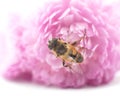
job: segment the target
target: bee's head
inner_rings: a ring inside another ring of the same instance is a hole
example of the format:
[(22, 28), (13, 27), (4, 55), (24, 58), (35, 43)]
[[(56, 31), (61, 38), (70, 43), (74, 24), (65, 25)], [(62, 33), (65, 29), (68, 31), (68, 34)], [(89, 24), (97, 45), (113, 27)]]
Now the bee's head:
[(57, 38), (53, 38), (53, 39), (48, 41), (48, 48), (51, 50), (55, 48), (59, 43)]

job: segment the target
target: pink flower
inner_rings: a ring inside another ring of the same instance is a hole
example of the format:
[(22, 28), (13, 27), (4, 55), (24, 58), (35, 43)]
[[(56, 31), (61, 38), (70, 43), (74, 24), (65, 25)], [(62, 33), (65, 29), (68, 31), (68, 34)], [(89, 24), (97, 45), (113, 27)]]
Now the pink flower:
[[(30, 25), (24, 24), (16, 28), (14, 32), (14, 36), (16, 39), (16, 46), (15, 44), (16, 52), (16, 57), (11, 65), (5, 73), (5, 77), (9, 79), (19, 80), (22, 79), (29, 80), (40, 83), (40, 84), (60, 86), (61, 87), (80, 87), (86, 85), (97, 85), (104, 84), (110, 81), (114, 76), (115, 72), (117, 72), (119, 67), (119, 58), (120, 54), (119, 47), (119, 35), (120, 30), (118, 29), (120, 25), (118, 21), (118, 15), (116, 15), (116, 6), (112, 5), (108, 6), (104, 5), (100, 0), (90, 0), (92, 1), (86, 0), (60, 0), (55, 2), (51, 2), (44, 8), (42, 10), (36, 18), (39, 17), (36, 23), (26, 23)], [(79, 47), (83, 47), (83, 50), (79, 51), (81, 53), (84, 59), (82, 63), (77, 64), (77, 63), (66, 62), (66, 64), (72, 64), (71, 68), (62, 66), (63, 60), (58, 56), (57, 58), (48, 47), (48, 41), (54, 38), (59, 38), (65, 42), (70, 44), (78, 40), (78, 44), (74, 47), (79, 50)], [(80, 40), (81, 37), (85, 37), (84, 38)]]

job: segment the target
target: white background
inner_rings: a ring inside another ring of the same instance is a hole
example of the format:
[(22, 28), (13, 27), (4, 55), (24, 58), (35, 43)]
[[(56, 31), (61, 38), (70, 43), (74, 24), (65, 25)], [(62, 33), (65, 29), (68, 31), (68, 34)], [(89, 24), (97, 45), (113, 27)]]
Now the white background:
[[(80, 89), (63, 89), (59, 88), (47, 87), (42, 86), (28, 83), (19, 83), (8, 81), (1, 77), (0, 78), (0, 96), (57, 96), (55, 95), (60, 96), (96, 96), (119, 96), (120, 94), (120, 73), (117, 73), (113, 81), (106, 85), (101, 86), (97, 87), (87, 87)], [(6, 62), (6, 54), (10, 52), (6, 51), (6, 48), (4, 47), (8, 47), (9, 44), (7, 45), (4, 43), (8, 42), (7, 39), (8, 35), (8, 31), (7, 26), (9, 18), (9, 14), (15, 13), (22, 14), (23, 17), (27, 17), (30, 14), (36, 10), (37, 10), (38, 7), (42, 6), (43, 1), (46, 1), (44, 0), (0, 0), (0, 62), (1, 60), (0, 67), (0, 72), (1, 72), (3, 64), (7, 63)], [(104, 1), (111, 2), (111, 0), (102, 0)]]

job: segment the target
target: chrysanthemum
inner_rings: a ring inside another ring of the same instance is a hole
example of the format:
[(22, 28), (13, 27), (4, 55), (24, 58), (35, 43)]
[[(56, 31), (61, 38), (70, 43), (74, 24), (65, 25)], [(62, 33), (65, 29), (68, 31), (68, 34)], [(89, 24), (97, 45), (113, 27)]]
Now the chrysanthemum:
[[(12, 65), (8, 69), (4, 75), (9, 79), (25, 79), (37, 82), (41, 84), (52, 85), (63, 87), (80, 87), (84, 85), (98, 85), (106, 83), (110, 81), (113, 77), (119, 66), (119, 60), (120, 52), (118, 51), (119, 45), (119, 39), (118, 35), (119, 31), (118, 26), (120, 26), (118, 20), (115, 9), (114, 5), (108, 6), (104, 5), (100, 0), (62, 0), (54, 1), (49, 3), (45, 8), (41, 9), (38, 15), (39, 19), (37, 20), (37, 24), (28, 24), (30, 25), (23, 24), (22, 26), (18, 26), (15, 30), (16, 44), (15, 46), (16, 50), (16, 57)], [(56, 38), (62, 40), (67, 43), (71, 44), (77, 40), (77, 45), (73, 46), (82, 54), (83, 58), (83, 62), (79, 63), (69, 62), (64, 62), (67, 64), (71, 64), (71, 68), (63, 66), (63, 59), (58, 56), (57, 58), (48, 47), (48, 41), (53, 40), (51, 39)]]

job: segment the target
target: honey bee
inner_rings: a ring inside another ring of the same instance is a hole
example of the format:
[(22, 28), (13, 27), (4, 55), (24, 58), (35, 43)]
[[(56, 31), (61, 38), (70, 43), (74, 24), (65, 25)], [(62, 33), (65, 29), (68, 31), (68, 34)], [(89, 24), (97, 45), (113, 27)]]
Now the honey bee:
[[(64, 67), (68, 67), (71, 68), (72, 63), (76, 63), (79, 64), (83, 62), (84, 60), (84, 58), (82, 54), (81, 55), (81, 50), (85, 48), (84, 47), (80, 47), (80, 50), (77, 49), (75, 45), (77, 45), (77, 43), (78, 43), (83, 39), (84, 39), (86, 34), (86, 30), (84, 30), (85, 32), (84, 36), (80, 38), (81, 39), (72, 43), (65, 42), (65, 41), (59, 38), (52, 38), (52, 40), (49, 40), (48, 43), (48, 47), (52, 52), (54, 55), (62, 59), (63, 61), (62, 62)], [(69, 63), (71, 64), (66, 64), (66, 62)]]
[(71, 44), (66, 42), (62, 40), (57, 38), (53, 38), (53, 39), (48, 41), (48, 47), (52, 52), (52, 53), (63, 60), (63, 66), (66, 67), (70, 67), (71, 69), (71, 65), (69, 64), (66, 65), (65, 62), (72, 63), (82, 63), (84, 59), (82, 54), (78, 51), (76, 47), (74, 45), (78, 42), (75, 42)]

